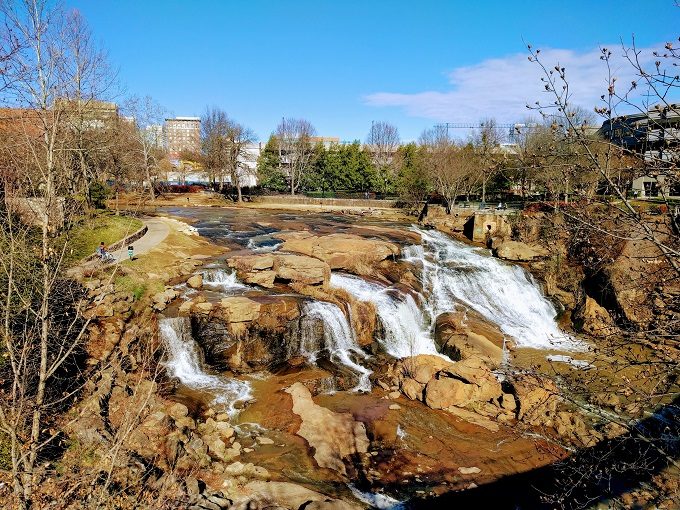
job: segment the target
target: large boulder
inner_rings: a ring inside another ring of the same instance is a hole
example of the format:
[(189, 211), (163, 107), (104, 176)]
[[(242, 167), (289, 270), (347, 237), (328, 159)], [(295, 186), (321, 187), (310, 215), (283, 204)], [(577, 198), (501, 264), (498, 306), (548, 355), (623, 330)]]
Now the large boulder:
[(196, 274), (187, 279), (187, 282), (186, 282), (188, 286), (194, 289), (198, 289), (202, 288), (203, 284), (203, 275), (201, 274)]
[(494, 242), (494, 252), (497, 257), (502, 259), (519, 262), (531, 262), (549, 256), (550, 252), (546, 249), (538, 245), (531, 245), (517, 241), (504, 240), (496, 245)]
[(433, 379), (427, 384), (425, 392), (425, 402), (431, 409), (445, 409), (454, 406), (458, 406), (462, 407), (470, 403), (475, 400), (475, 387), (471, 384), (467, 384), (457, 379), (446, 377), (442, 377), (438, 379)]
[(490, 324), (471, 310), (463, 312), (454, 312), (441, 314), (436, 318), (435, 335), (435, 340), (441, 352), (456, 360), (475, 357), (482, 360), (490, 366), (495, 367), (499, 366), (503, 359), (503, 350), (504, 334), (494, 325)]
[(239, 277), (244, 282), (258, 285), (269, 288), (273, 287), (277, 280), (283, 283), (293, 283), (305, 285), (327, 285), (330, 277), (330, 267), (325, 262), (312, 257), (288, 254), (260, 254), (234, 257), (228, 260), (228, 265), (236, 270)]
[(372, 266), (386, 259), (398, 256), (400, 252), (399, 247), (395, 244), (377, 239), (372, 239), (350, 234), (334, 234), (319, 236), (314, 235), (308, 232), (278, 233), (277, 238), (284, 240), (281, 250), (291, 252), (299, 253), (319, 259), (327, 263), (331, 269), (341, 269), (359, 274), (367, 274)]
[(513, 411), (502, 406), (504, 394), (501, 385), (490, 368), (483, 360), (473, 357), (455, 362), (433, 355), (420, 355), (401, 359), (392, 370), (393, 381), (404, 395), (413, 400), (422, 400), (429, 408), (446, 410), (460, 417), (468, 415), (464, 413), (456, 413), (454, 408), (469, 408), (473, 412), (484, 406), (490, 406), (499, 414), (515, 415)]
[(225, 316), (230, 323), (252, 321), (258, 318), (260, 313), (261, 305), (259, 302), (246, 297), (235, 296), (224, 298), (219, 302), (224, 312)]
[(574, 326), (577, 331), (589, 334), (596, 337), (607, 337), (617, 333), (618, 330), (608, 311), (593, 299), (587, 295), (582, 305), (575, 310), (572, 316)]

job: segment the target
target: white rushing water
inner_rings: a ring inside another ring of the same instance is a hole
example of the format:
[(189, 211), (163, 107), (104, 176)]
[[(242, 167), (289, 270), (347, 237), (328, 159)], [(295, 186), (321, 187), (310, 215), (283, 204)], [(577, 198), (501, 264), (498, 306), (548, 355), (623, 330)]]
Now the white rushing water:
[(373, 303), (376, 307), (376, 311), (385, 331), (385, 335), (381, 342), (386, 351), (393, 356), (400, 358), (421, 354), (437, 354), (436, 346), (432, 337), (427, 319), (412, 296), (374, 282), (370, 282), (359, 277), (344, 274), (332, 273), (331, 278), (331, 286), (344, 289), (357, 299)]
[(514, 340), (518, 346), (537, 348), (553, 348), (569, 350), (582, 349), (583, 345), (577, 340), (561, 331), (555, 320), (557, 312), (551, 302), (545, 298), (529, 273), (519, 266), (505, 263), (493, 257), (480, 253), (479, 249), (454, 240), (442, 233), (414, 228), (422, 236), (423, 246), (409, 247), (403, 251), (405, 260), (423, 265), (423, 288), (427, 296), (426, 310), (433, 319), (443, 312), (451, 311), (460, 303), (468, 306), (499, 326), (503, 332)]
[(227, 291), (247, 288), (247, 286), (239, 282), (238, 283), (236, 272), (232, 272), (230, 273), (222, 269), (216, 268), (208, 268), (203, 274), (203, 279), (204, 285), (224, 292)]
[(318, 301), (312, 301), (304, 303), (303, 316), (313, 320), (320, 320), (323, 325), (323, 332), (324, 346), (313, 345), (303, 327), (301, 343), (301, 350), (313, 363), (317, 358), (317, 349), (323, 347), (328, 351), (331, 361), (337, 362), (347, 367), (358, 375), (359, 381), (353, 391), (371, 391), (369, 376), (372, 372), (354, 361), (352, 356), (364, 358), (368, 357), (361, 349), (356, 340), (354, 331), (340, 307), (333, 303)]
[(176, 377), (186, 386), (193, 389), (211, 392), (214, 396), (214, 402), (225, 406), (229, 415), (237, 414), (236, 403), (252, 399), (251, 388), (248, 383), (235, 379), (209, 374), (204, 371), (201, 364), (197, 345), (191, 334), (191, 327), (189, 319), (185, 317), (177, 317), (175, 318), (164, 318), (159, 321), (159, 326), (162, 339), (166, 347), (168, 355), (166, 366), (170, 375)]

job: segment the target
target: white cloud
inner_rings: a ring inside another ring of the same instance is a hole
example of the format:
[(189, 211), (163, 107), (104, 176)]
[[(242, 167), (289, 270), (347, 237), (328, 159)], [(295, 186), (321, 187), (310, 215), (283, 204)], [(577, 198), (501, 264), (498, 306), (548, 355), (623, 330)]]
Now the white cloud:
[[(443, 92), (425, 91), (411, 94), (388, 92), (379, 92), (368, 95), (363, 98), (365, 104), (377, 107), (401, 107), (409, 116), (452, 122), (475, 122), (485, 117), (493, 117), (502, 122), (512, 122), (538, 114), (527, 109), (525, 105), (552, 100), (541, 84), (542, 71), (537, 64), (528, 60), (528, 52), (499, 58), (489, 59), (478, 64), (454, 69), (448, 76), (452, 90)], [(584, 52), (562, 49), (542, 49), (539, 56), (548, 68), (558, 65), (566, 68), (573, 104), (582, 106), (592, 111), (593, 107), (601, 103), (599, 97), (607, 91), (607, 70), (605, 64), (600, 58), (600, 48)], [(636, 77), (630, 63), (624, 61), (620, 45), (607, 46), (612, 52), (611, 68), (622, 90)], [(650, 49), (643, 49), (640, 57), (647, 64), (654, 60)]]

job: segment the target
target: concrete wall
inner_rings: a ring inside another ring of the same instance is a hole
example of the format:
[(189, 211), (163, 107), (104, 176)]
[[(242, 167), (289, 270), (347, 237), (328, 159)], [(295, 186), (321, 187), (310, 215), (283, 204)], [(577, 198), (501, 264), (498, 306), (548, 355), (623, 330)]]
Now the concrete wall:
[(475, 212), (466, 225), (464, 230), (467, 237), (476, 242), (485, 243), (488, 235), (492, 237), (497, 236), (507, 236), (511, 235), (511, 226), (506, 218), (509, 213), (504, 211), (492, 212)]
[(396, 208), (396, 201), (390, 200), (380, 200), (321, 198), (313, 198), (302, 196), (278, 195), (272, 196), (263, 196), (253, 197), (254, 202), (270, 204), (293, 205), (307, 205), (330, 206), (350, 207), (373, 208)]

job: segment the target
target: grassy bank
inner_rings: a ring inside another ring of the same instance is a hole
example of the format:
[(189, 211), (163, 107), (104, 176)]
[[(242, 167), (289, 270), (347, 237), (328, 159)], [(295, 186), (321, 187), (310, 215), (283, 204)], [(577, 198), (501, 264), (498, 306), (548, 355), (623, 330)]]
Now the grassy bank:
[(143, 222), (139, 219), (127, 216), (117, 216), (113, 213), (102, 212), (95, 217), (79, 224), (69, 231), (69, 251), (67, 255), (67, 262), (71, 264), (79, 261), (95, 252), (98, 246), (102, 241), (108, 246), (120, 240), (142, 228)]

